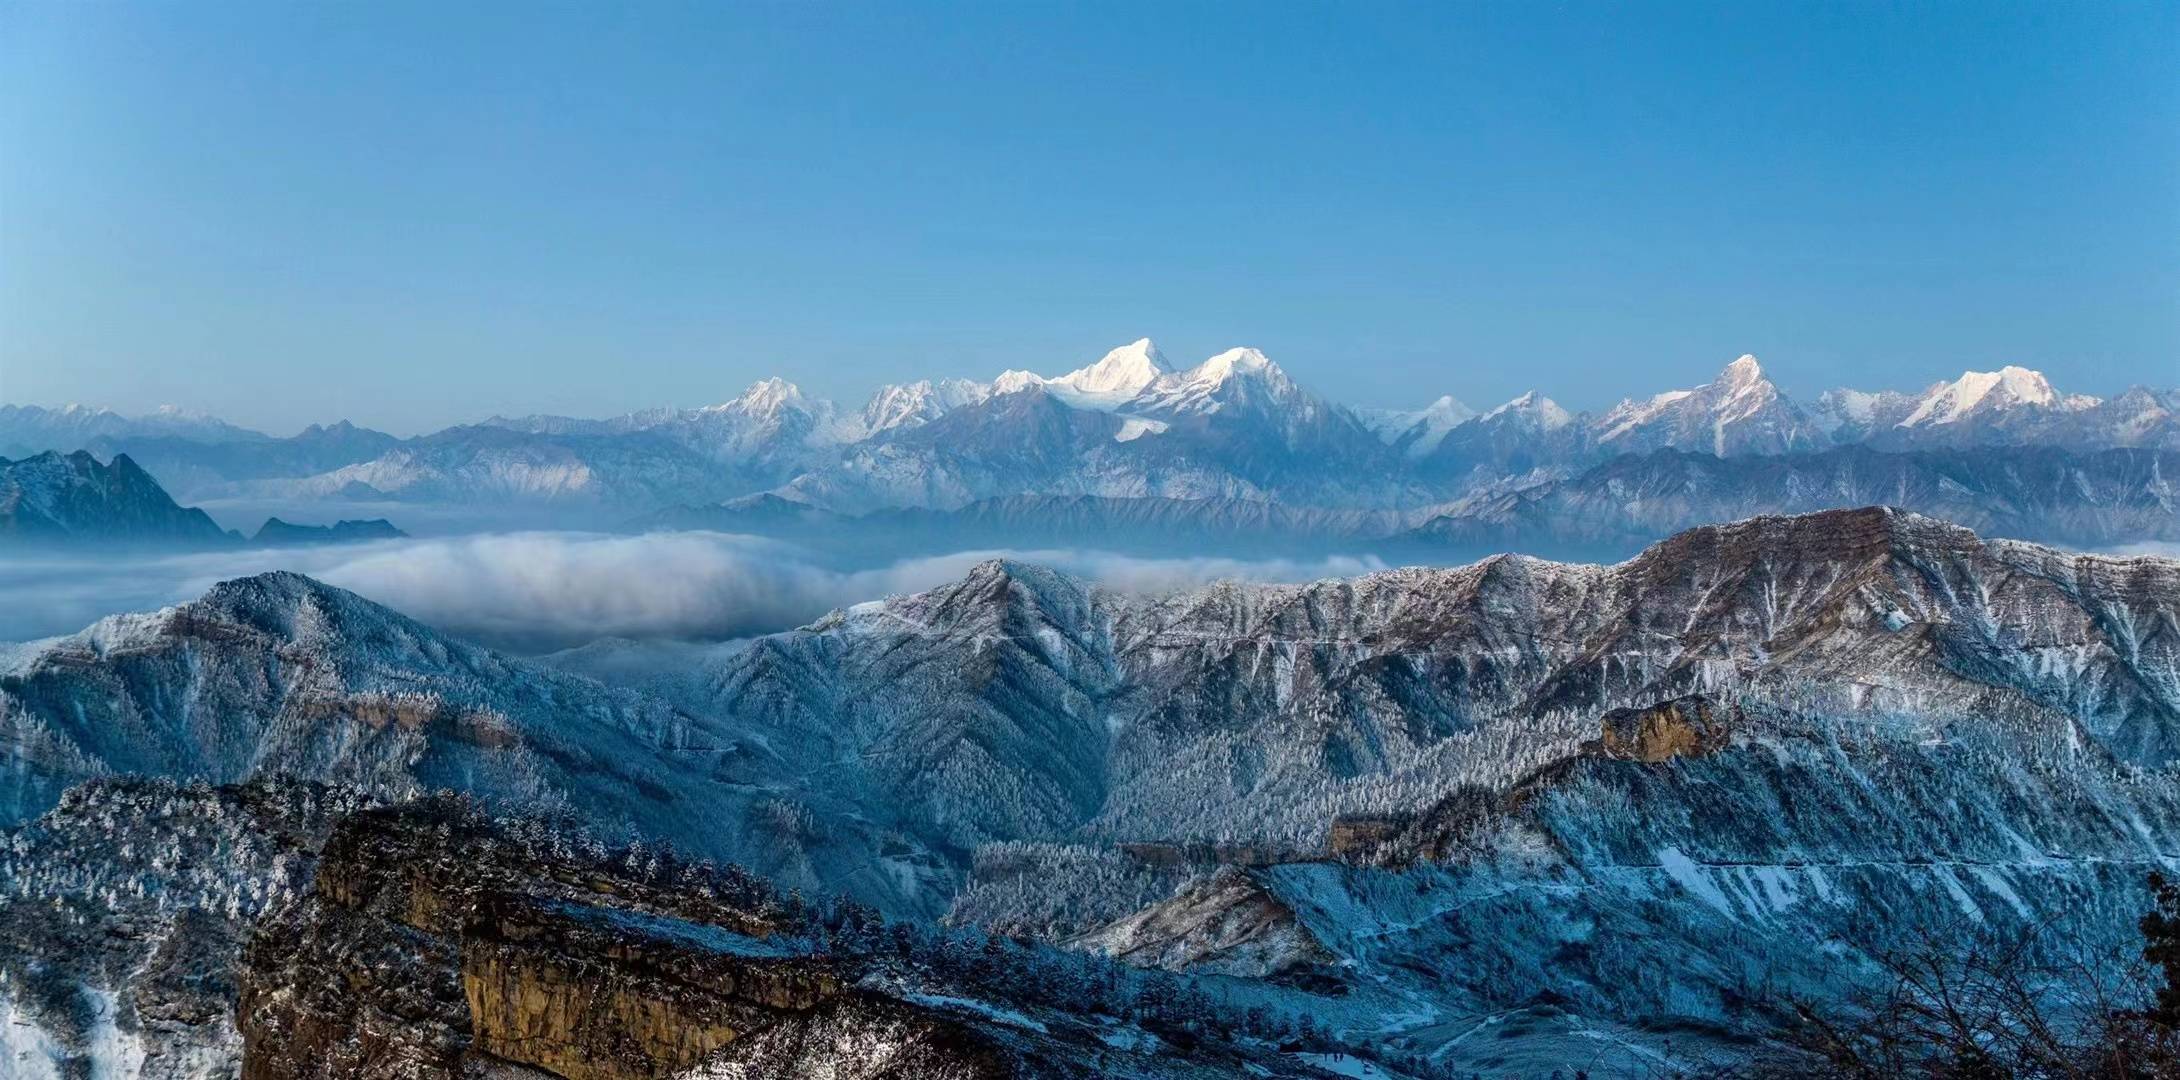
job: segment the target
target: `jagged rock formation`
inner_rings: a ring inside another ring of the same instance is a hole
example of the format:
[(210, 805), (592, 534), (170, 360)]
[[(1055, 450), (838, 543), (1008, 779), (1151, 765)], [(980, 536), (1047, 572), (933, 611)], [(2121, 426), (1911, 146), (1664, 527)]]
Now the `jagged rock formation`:
[(1222, 868), (1182, 886), (1172, 898), (1073, 939), (1071, 944), (1143, 966), (1263, 979), (1333, 962), (1335, 958), (1295, 917), (1295, 913), (1245, 869)]
[[(1451, 792), (1364, 858), (1217, 872), (1078, 938), (1079, 944), (1143, 963), (1207, 972), (1264, 971), (1266, 928), (1322, 951), (1282, 971), (1302, 987), (1337, 979), (1350, 1014), (1383, 1016), (1385, 1040), (1433, 1045), (1446, 1061), (1524, 1074), (1566, 1060), (1607, 1031), (1616, 1045), (1595, 1067), (1604, 1073), (1670, 1062), (1684, 1068), (1746, 1060), (1752, 1040), (1791, 1021), (1789, 1001), (1835, 1002), (1882, 977), (1876, 958), (1901, 949), (2028, 948), (2031, 962), (2123, 970), (2140, 946), (2134, 923), (2148, 903), (2145, 875), (2168, 866), (2180, 837), (2180, 790), (2169, 773), (2140, 773), (2032, 715), (1983, 713), (1861, 717), (1807, 715), (1758, 704), (1705, 753), (1625, 754), (1602, 737), (1502, 787), (1470, 786)], [(1662, 732), (1724, 706), (1684, 699), (1602, 724)]]
[(235, 539), (201, 510), (178, 506), (150, 475), (123, 454), (102, 465), (89, 453), (80, 450), (66, 455), (50, 451), (17, 461), (0, 458), (0, 542), (22, 544), (219, 546)]
[(780, 932), (776, 919), (740, 906), (763, 896), (714, 898), (702, 886), (675, 893), (640, 875), (511, 844), (470, 822), (427, 806), (352, 820), (326, 846), (312, 896), (267, 926), (248, 956), (240, 1013), (245, 1039), (245, 1076), (256, 1080), (353, 1075), (393, 1058), (415, 1075), (460, 1076), (471, 1057), (512, 1061), (579, 1080), (656, 1076), (694, 1064), (742, 1034), (839, 993), (838, 979), (805, 958), (765, 940)]
[(1800, 410), (1788, 402), (1764, 374), (1756, 356), (1745, 354), (1728, 365), (1715, 381), (1695, 389), (1668, 391), (1641, 402), (1624, 401), (1595, 421), (1596, 444), (1619, 450), (1624, 448), (1700, 450), (1721, 457), (1744, 454), (1776, 454), (1821, 446), (1823, 439)]
[(167, 612), (116, 618), (18, 657), (0, 679), (0, 744), (16, 767), (0, 772), (7, 807), (33, 815), (70, 783), (114, 770), (224, 781), (281, 773), (358, 784), (392, 796), (449, 785), (504, 803), (556, 805), (744, 862), (808, 888), (850, 888), (893, 909), (941, 904), (979, 844), (1037, 839), (1318, 846), (1332, 816), (1411, 809), (1457, 783), (1514, 777), (1593, 735), (1599, 712), (1717, 688), (1793, 696), (1856, 712), (2029, 708), (2140, 765), (2158, 767), (2180, 752), (2173, 624), (2180, 573), (2170, 561), (2071, 555), (1975, 535), (1927, 518), (1877, 509), (1737, 523), (1687, 532), (1618, 567), (1580, 566), (1509, 556), (1450, 570), (1402, 570), (1298, 586), (1222, 586), (1144, 598), (1033, 567), (996, 561), (941, 589), (842, 611), (804, 630), (760, 639), (668, 701), (523, 664), (436, 633), (341, 591), (286, 574), (242, 580)]

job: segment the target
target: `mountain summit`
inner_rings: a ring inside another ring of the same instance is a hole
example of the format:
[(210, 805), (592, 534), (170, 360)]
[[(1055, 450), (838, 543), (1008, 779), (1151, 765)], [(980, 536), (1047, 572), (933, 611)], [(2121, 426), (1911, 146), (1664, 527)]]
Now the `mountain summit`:
[[(1955, 381), (1934, 385), (1910, 414), (1898, 423), (1903, 427), (1955, 423), (1982, 414), (2024, 407), (2042, 408), (2067, 407), (2078, 399), (2063, 399), (2041, 372), (2015, 366), (2006, 366), (1995, 372), (1965, 372)], [(2079, 407), (2096, 404), (2093, 399), (2080, 399)]]
[(1727, 365), (1713, 382), (1693, 389), (1669, 391), (1643, 401), (1625, 400), (1596, 421), (1596, 442), (1626, 451), (1668, 448), (1705, 451), (1721, 456), (1743, 453), (1780, 453), (1822, 446), (1823, 439), (1805, 415), (1766, 378), (1755, 355), (1743, 355)]
[(1109, 351), (1099, 361), (1049, 382), (1086, 394), (1122, 396), (1131, 396), (1141, 392), (1172, 370), (1151, 339), (1146, 337)]

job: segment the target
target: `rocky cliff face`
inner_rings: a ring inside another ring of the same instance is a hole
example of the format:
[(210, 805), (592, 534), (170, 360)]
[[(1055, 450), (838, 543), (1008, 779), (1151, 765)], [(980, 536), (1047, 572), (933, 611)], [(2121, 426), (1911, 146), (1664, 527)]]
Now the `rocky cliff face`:
[[(456, 807), (428, 804), (352, 819), (328, 843), (313, 893), (260, 930), (245, 962), (239, 1012), (247, 1080), (386, 1075), (457, 1077), (508, 1062), (572, 1080), (629, 1080), (678, 1074), (755, 1032), (800, 1023), (822, 1004), (834, 1014), (872, 1008), (865, 995), (845, 985), (841, 971), (795, 936), (798, 920), (757, 883), (671, 864), (609, 863), (540, 836), (512, 836)], [(915, 1021), (904, 1043), (921, 1045), (923, 1068), (901, 1070), (901, 1076), (1007, 1076), (998, 1055), (943, 1019), (897, 1005), (885, 1021)]]
[(1726, 711), (1702, 695), (1694, 695), (1642, 708), (1626, 708), (1609, 711), (1602, 717), (1598, 749), (1603, 755), (1655, 764), (1679, 757), (1694, 757), (1716, 752), (1730, 741), (1733, 724)]
[(979, 1004), (971, 988), (907, 984), (866, 951), (825, 949), (819, 923), (755, 879), (636, 850), (607, 854), (546, 830), (486, 819), (449, 799), (347, 818), (325, 847), (314, 890), (258, 928), (242, 968), (239, 1007), (243, 1080), (548, 1076), (579, 1080), (641, 1080), (669, 1076), (740, 1078), (819, 1076), (921, 1080), (1112, 1075), (1198, 1077), (1241, 1066), (1231, 1050), (1145, 1055), (1116, 1051), (1088, 1031), (1021, 1013), (1028, 1005)]

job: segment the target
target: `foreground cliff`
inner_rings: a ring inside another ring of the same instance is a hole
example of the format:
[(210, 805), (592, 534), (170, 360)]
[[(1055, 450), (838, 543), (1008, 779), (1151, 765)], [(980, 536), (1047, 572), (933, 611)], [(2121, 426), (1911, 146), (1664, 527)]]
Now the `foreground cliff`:
[[(627, 1080), (678, 1075), (745, 1078), (815, 1076), (950, 1080), (1014, 1077), (1233, 1076), (1274, 1061), (1290, 1075), (1314, 1075), (1307, 1061), (1215, 1041), (1189, 1047), (1084, 1007), (1055, 1011), (1056, 992), (998, 976), (1025, 955), (987, 941), (970, 963), (947, 958), (960, 944), (922, 941), (913, 930), (884, 933), (851, 908), (825, 918), (749, 876), (634, 848), (609, 854), (557, 831), (486, 819), (462, 803), (442, 798), (349, 817), (325, 845), (313, 891), (258, 926), (241, 968), (238, 1010), (244, 1080), (545, 1075), (578, 1080)], [(1168, 1018), (1155, 1004), (1140, 1011), (1145, 1024)], [(1063, 959), (1069, 972), (1101, 970)], [(1106, 968), (1106, 979), (1135, 978)]]
[(113, 778), (79, 786), (37, 820), (0, 834), (0, 1076), (30, 1080), (139, 1076), (147, 1080), (207, 1080), (234, 1076), (242, 1045), (235, 1017), (239, 956), (261, 915), (308, 892), (319, 850), (343, 816), (370, 804), (360, 792), (285, 781), (221, 788), (142, 778)]

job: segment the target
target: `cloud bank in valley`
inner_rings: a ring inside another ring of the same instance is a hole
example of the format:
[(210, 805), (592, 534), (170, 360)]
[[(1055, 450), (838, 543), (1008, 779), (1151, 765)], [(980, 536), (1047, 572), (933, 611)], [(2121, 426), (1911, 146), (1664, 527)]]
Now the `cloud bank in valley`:
[(1334, 556), (1317, 559), (1142, 558), (1092, 550), (972, 551), (903, 560), (876, 568), (842, 569), (820, 565), (792, 545), (746, 536), (699, 532), (622, 535), (557, 532), (522, 532), (299, 549), (260, 550), (133, 558), (23, 560), (0, 566), (0, 641), (69, 633), (109, 613), (152, 609), (196, 597), (220, 580), (276, 569), (297, 571), (351, 590), (452, 633), (510, 647), (544, 651), (602, 638), (724, 640), (799, 626), (838, 606), (931, 587), (959, 577), (980, 560), (1001, 556), (1040, 563), (1122, 588), (1163, 591), (1216, 580), (1295, 581), (1359, 574), (1383, 567), (1374, 559)]

